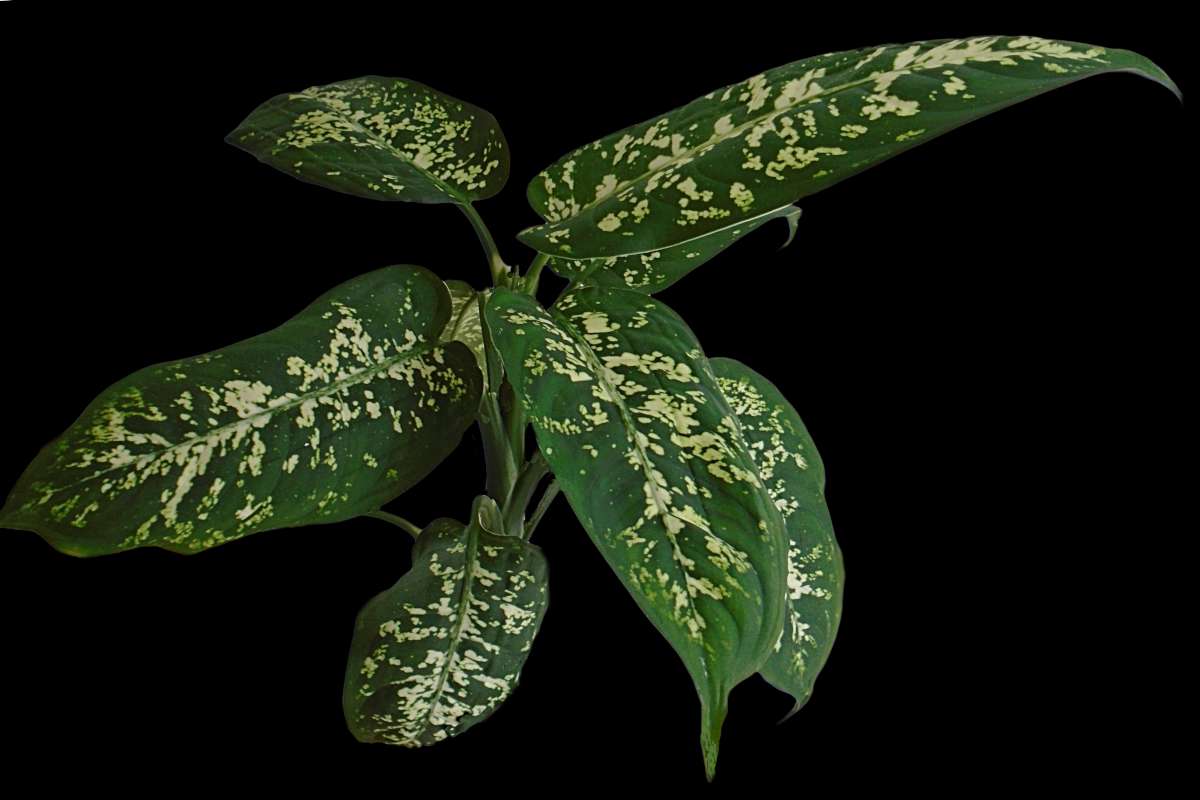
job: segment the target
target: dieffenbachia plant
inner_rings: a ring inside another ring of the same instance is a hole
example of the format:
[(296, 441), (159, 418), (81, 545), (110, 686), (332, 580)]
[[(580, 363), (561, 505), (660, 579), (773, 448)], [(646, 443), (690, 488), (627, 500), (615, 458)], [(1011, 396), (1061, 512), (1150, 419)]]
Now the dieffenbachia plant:
[[(703, 762), (711, 779), (729, 692), (755, 672), (803, 705), (830, 651), (839, 623), (845, 572), (825, 502), (822, 461), (793, 404), (767, 379), (736, 360), (707, 357), (699, 338), (675, 312), (653, 296), (772, 218), (797, 225), (795, 201), (977, 117), (1088, 76), (1133, 71), (1178, 91), (1164, 72), (1137, 53), (1032, 37), (981, 37), (876, 47), (809, 58), (764, 72), (579, 148), (533, 177), (526, 193), (543, 222), (517, 236), (537, 253), (523, 273), (506, 265), (473, 204), (500, 191), (509, 173), (508, 146), (493, 115), (414, 81), (371, 76), (279, 95), (256, 108), (227, 140), (301, 180), (369, 199), (454, 204), (469, 218), (488, 258), (492, 286), (481, 290), (413, 265), (382, 268), (335, 288), (276, 330), (210, 353), (140, 370), (104, 391), (66, 432), (34, 458), (0, 513), (0, 524), (37, 532), (61, 552), (86, 557), (151, 545), (192, 554), (259, 531), (373, 515), (390, 520), (415, 536), (411, 571), (365, 606), (354, 632), (343, 697), (347, 723), (358, 740), (417, 746), (441, 742), (485, 718), (513, 691), (547, 606), (547, 566), (530, 537), (559, 491), (634, 600), (683, 660), (700, 697)], [(481, 428), (488, 479), (464, 523), (446, 517), (420, 527), (382, 509), (444, 460), (472, 422)], [(570, 283), (553, 303), (538, 301), (539, 276), (547, 265)], [(533, 427), (538, 450), (526, 452), (526, 427)]]

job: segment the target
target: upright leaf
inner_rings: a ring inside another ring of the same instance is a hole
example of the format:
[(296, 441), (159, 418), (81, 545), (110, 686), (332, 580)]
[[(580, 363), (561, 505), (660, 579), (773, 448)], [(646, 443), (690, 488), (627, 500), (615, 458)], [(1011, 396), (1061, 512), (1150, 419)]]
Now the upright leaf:
[(575, 151), (536, 176), (527, 189), (531, 205), (549, 223), (521, 232), (520, 240), (543, 253), (573, 259), (609, 258), (649, 252), (688, 242), (797, 201), (904, 150), (993, 111), (1085, 77), (1115, 71), (1135, 72), (1178, 91), (1163, 71), (1137, 53), (1038, 38), (993, 36), (896, 45), (823, 55), (788, 64), (711, 93), (665, 115), (625, 129)]
[(840, 619), (844, 581), (843, 562), (824, 497), (824, 470), (819, 455), (799, 415), (770, 381), (733, 359), (715, 358), (710, 362), (721, 389), (736, 414), (759, 473), (785, 522), (788, 542), (787, 612), (781, 636), (760, 672), (774, 686), (794, 696), (797, 711), (809, 698), (815, 681), (830, 652)]
[(480, 313), (480, 295), (485, 293), (478, 292), (468, 284), (462, 281), (453, 280), (445, 282), (451, 298), (452, 310), (450, 318), (441, 336), (442, 341), (459, 341), (467, 345), (475, 357), (483, 379), (485, 392), (487, 385), (487, 369)]
[(495, 117), (484, 110), (408, 79), (368, 76), (272, 97), (252, 112), (225, 140), (268, 164), (308, 182), (369, 199), (459, 204), (492, 196), (504, 186), (509, 170), (508, 148)]
[(782, 520), (756, 470), (734, 414), (717, 385), (695, 336), (673, 311), (643, 294), (622, 289), (586, 288), (573, 291), (548, 312), (527, 296), (498, 289), (485, 308), (486, 323), (555, 477), (585, 529), (644, 612), (681, 656), (696, 686), (702, 706), (701, 738), (708, 775), (715, 769), (720, 730), (731, 688), (760, 668), (780, 636), (786, 575), (786, 548)]
[(434, 521), (421, 533), (414, 547), (412, 569), (391, 588), (371, 600), (358, 616), (346, 675), (344, 709), (350, 729), (358, 740), (416, 747), (435, 743), (463, 732), (490, 715), (513, 690), (547, 607), (547, 566), (540, 549), (519, 539), (488, 530), (487, 517), (498, 521), (499, 511), (488, 497), (477, 498), (468, 527), (448, 518)]
[(482, 386), (471, 350), (460, 342), (438, 343), (452, 307), (443, 281), (421, 267), (397, 266), (374, 271), (336, 287), (278, 329), (208, 354), (142, 369), (106, 389), (62, 436), (43, 449), (19, 480), (0, 514), (0, 526), (33, 530), (64, 553), (89, 557), (148, 544), (183, 553), (199, 551), (255, 532), (310, 523), (337, 521), (376, 509), (420, 480), (454, 448), (475, 415)]

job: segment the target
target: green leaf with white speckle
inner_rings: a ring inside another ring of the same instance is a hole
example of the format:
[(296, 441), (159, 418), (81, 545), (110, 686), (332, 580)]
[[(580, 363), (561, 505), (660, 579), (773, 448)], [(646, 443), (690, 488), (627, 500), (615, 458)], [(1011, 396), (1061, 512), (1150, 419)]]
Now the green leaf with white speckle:
[(347, 723), (358, 740), (415, 747), (432, 744), (461, 733), (489, 716), (513, 691), (547, 606), (547, 565), (540, 549), (515, 537), (499, 535), (499, 512), (491, 498), (477, 498), (468, 527), (448, 518), (434, 521), (420, 534), (414, 547), (412, 570), (393, 586), (370, 601), (358, 616), (347, 669), (343, 701)]
[(783, 622), (787, 546), (782, 519), (761, 480), (731, 408), (723, 396), (694, 335), (674, 312), (645, 294), (629, 290), (591, 287), (573, 290), (546, 312), (529, 296), (497, 289), (485, 309), (486, 323), (553, 473), (584, 528), (647, 616), (682, 657), (701, 700), (701, 738), (707, 774), (713, 774), (729, 690), (759, 669), (778, 639)]
[(999, 109), (1085, 77), (1116, 71), (1135, 72), (1179, 92), (1163, 71), (1135, 52), (1029, 37), (986, 37), (885, 46), (823, 55), (794, 62), (711, 93), (669, 113), (617, 132), (575, 151), (537, 175), (527, 188), (530, 204), (548, 223), (521, 232), (521, 241), (545, 254), (573, 259), (610, 258), (650, 252), (692, 240), (794, 202), (944, 132)]
[(484, 110), (408, 79), (367, 76), (276, 96), (256, 108), (225, 140), (273, 166), (304, 181), (369, 199), (460, 204), (493, 196), (504, 186), (509, 170), (508, 148), (495, 117)]
[(770, 381), (733, 359), (715, 358), (710, 362), (722, 391), (737, 416), (760, 475), (785, 521), (788, 538), (787, 610), (783, 630), (773, 652), (760, 671), (771, 684), (793, 696), (797, 711), (811, 695), (814, 683), (831, 650), (840, 619), (845, 575), (841, 551), (836, 541), (824, 494), (824, 468), (811, 438), (799, 415)]
[(468, 284), (462, 281), (453, 280), (445, 282), (451, 298), (452, 308), (451, 316), (441, 337), (443, 341), (460, 341), (468, 346), (475, 357), (481, 373), (485, 393), (487, 388), (487, 371), (480, 311), (480, 295), (486, 296), (486, 292), (478, 292)]
[(378, 508), (420, 480), (452, 450), (475, 416), (481, 392), (480, 372), (468, 347), (460, 342), (439, 343), (452, 308), (444, 282), (422, 267), (396, 266), (371, 272), (335, 288), (277, 329), (205, 355), (141, 369), (105, 390), (63, 435), (42, 450), (17, 483), (0, 514), (0, 526), (36, 531), (61, 552), (81, 556), (100, 555), (139, 546), (157, 546), (183, 553), (196, 552), (258, 531), (346, 519)]
[(717, 255), (739, 239), (771, 220), (783, 218), (788, 222), (789, 234), (786, 244), (791, 242), (801, 210), (791, 204), (733, 224), (729, 226), (674, 246), (641, 254), (581, 260), (552, 257), (548, 263), (555, 272), (574, 281), (590, 285), (632, 289), (649, 294), (665, 289)]

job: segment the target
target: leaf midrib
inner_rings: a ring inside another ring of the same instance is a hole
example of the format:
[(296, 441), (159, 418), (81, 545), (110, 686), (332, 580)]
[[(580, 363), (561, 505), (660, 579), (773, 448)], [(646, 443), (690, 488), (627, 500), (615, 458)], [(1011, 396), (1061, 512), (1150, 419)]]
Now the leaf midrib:
[(474, 516), (478, 512), (473, 509), (473, 518), (465, 530), (468, 535), (468, 548), (464, 562), (462, 590), (459, 601), (458, 614), (448, 643), (446, 659), (428, 708), (419, 728), (418, 736), (428, 730), (433, 713), (440, 702), (456, 651), (460, 643), (466, 618), (470, 610), (470, 602), (473, 597), (472, 589), (478, 550), (478, 530), (476, 526), (478, 521)]
[[(191, 439), (155, 450), (137, 454), (132, 462), (118, 466), (110, 467), (67, 485), (51, 489), (47, 497), (84, 485), (112, 472), (135, 469), (149, 461), (154, 461), (169, 453), (189, 448), (207, 439), (233, 429), (264, 416), (270, 417), (290, 410), (311, 399), (336, 394), (346, 387), (372, 380), (396, 364), (454, 344), (450, 342), (438, 342), (418, 350), (414, 349), (383, 360), (372, 367), (364, 368), (348, 376), (323, 385), (320, 389), (302, 394), (285, 402), (213, 428)], [(361, 376), (370, 374), (366, 379)]]
[[(626, 189), (644, 181), (653, 176), (673, 167), (685, 159), (691, 159), (702, 149), (718, 146), (736, 138), (755, 125), (770, 121), (801, 106), (809, 105), (845, 91), (876, 81), (881, 77), (890, 73), (909, 74), (922, 74), (936, 71), (940, 67), (909, 68), (878, 70), (863, 78), (828, 88), (798, 103), (749, 118), (723, 135), (715, 134), (708, 139), (682, 152), (654, 169), (648, 169), (639, 176), (620, 183), (609, 193), (580, 206), (579, 211), (564, 219), (529, 228), (528, 233), (546, 228), (561, 228), (569, 225)], [(603, 141), (627, 134), (631, 130), (648, 124), (652, 125), (659, 119), (671, 116), (704, 99), (703, 95), (657, 118), (630, 126), (606, 137)], [(548, 176), (550, 171), (571, 157), (561, 159), (549, 168), (539, 173), (538, 177)], [(742, 81), (713, 91), (712, 96), (746, 83)], [(973, 69), (971, 61), (956, 66)], [(1033, 52), (1017, 50), (1013, 53)], [(1037, 57), (1047, 57), (1038, 52)]]
[(307, 97), (344, 121), (370, 140), (379, 144), (413, 170), (433, 183), (461, 204), (470, 204), (469, 199), (425, 169), (416, 164), (410, 156), (397, 148), (387, 139), (366, 128), (347, 116), (321, 97), (298, 92), (293, 94)]
[[(639, 430), (633, 421), (633, 416), (626, 405), (617, 386), (606, 381), (604, 377), (604, 368), (587, 342), (577, 335), (569, 319), (561, 310), (553, 309), (551, 313), (559, 328), (563, 330), (572, 340), (585, 358), (596, 377), (597, 381), (602, 384), (611, 396), (620, 416), (628, 438), (638, 456), (644, 479), (651, 484), (656, 486), (651, 472), (653, 463), (645, 449), (638, 441), (636, 435), (630, 436), (630, 431), (636, 434)], [(671, 548), (672, 559), (685, 579), (685, 591), (688, 601), (688, 607), (695, 617), (703, 619), (696, 606), (693, 598), (686, 588), (686, 576), (693, 575), (682, 563), (675, 548)], [(652, 491), (648, 493), (653, 498), (661, 517), (671, 516), (679, 520), (685, 525), (691, 526), (693, 524), (673, 512), (670, 507), (664, 507), (656, 492)], [(708, 667), (706, 658), (702, 657), (697, 659), (707, 679)]]

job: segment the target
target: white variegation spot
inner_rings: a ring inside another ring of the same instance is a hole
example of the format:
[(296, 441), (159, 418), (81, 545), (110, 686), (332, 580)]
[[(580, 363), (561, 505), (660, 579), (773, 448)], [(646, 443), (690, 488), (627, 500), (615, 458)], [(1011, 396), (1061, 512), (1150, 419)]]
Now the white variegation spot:
[(423, 477), (452, 447), (474, 416), (480, 393), (480, 376), (470, 351), (460, 342), (440, 343), (436, 339), (450, 314), (450, 300), (442, 281), (419, 267), (390, 267), (363, 276), (333, 290), (279, 329), (210, 354), (143, 370), (108, 388), (58, 441), (45, 448), (21, 478), (0, 515), (0, 524), (37, 531), (58, 549), (77, 555), (96, 555), (150, 544), (184, 553), (197, 552), (260, 530), (343, 519), (373, 510)]
[(619, 276), (632, 272), (624, 286), (639, 289), (663, 279), (643, 275), (626, 259), (642, 253), (663, 252), (746, 223), (771, 210), (781, 208), (878, 163), (897, 152), (999, 108), (1081, 78), (1116, 71), (1133, 71), (1175, 89), (1167, 75), (1137, 53), (1032, 37), (985, 36), (904, 44), (816, 56), (766, 71), (574, 151), (536, 176), (529, 186), (528, 199), (547, 223), (520, 233), (520, 240), (562, 263), (571, 258), (587, 265), (606, 258)]
[(494, 117), (483, 110), (411, 80), (368, 76), (276, 96), (256, 109), (226, 139), (265, 162), (301, 179), (370, 199), (465, 203), (496, 194), (506, 181), (509, 166), (507, 145)]
[(479, 520), (500, 514), (489, 498), (478, 498), (472, 512), (472, 524), (465, 526), (452, 520), (438, 520), (423, 530), (414, 549), (412, 570), (391, 588), (370, 601), (358, 617), (347, 670), (343, 700), (349, 728), (359, 740), (413, 747), (433, 744), (461, 733), (491, 714), (512, 692), (547, 606), (546, 562), (539, 549), (515, 537), (500, 536), (486, 530)]
[[(569, 291), (548, 313), (526, 296), (499, 289), (486, 310), (488, 326), (544, 454), (580, 521), (641, 608), (681, 656), (693, 678), (702, 703), (702, 741), (707, 764), (714, 764), (728, 690), (755, 671), (780, 637), (786, 590), (786, 551), (782, 518), (755, 466), (732, 409), (727, 404), (693, 335), (673, 312), (639, 292), (587, 286)], [(687, 184), (680, 190), (686, 196), (701, 190)]]
[(714, 358), (711, 363), (722, 391), (736, 415), (758, 473), (784, 519), (788, 541), (785, 624), (761, 672), (770, 683), (793, 696), (797, 709), (806, 701), (833, 645), (840, 619), (845, 570), (824, 497), (824, 471), (813, 442), (795, 410), (769, 381), (736, 361)]
[[(789, 205), (756, 216), (710, 233), (706, 233), (669, 248), (619, 257), (577, 260), (555, 257), (548, 263), (556, 272), (581, 284), (631, 289), (649, 294), (666, 288), (717, 255), (740, 238), (774, 219), (783, 219), (788, 223), (789, 235), (785, 244), (791, 241), (801, 210)], [(735, 183), (730, 189), (731, 198), (738, 207), (746, 207), (754, 202), (754, 192), (741, 183)], [(638, 222), (638, 206), (631, 216)]]

